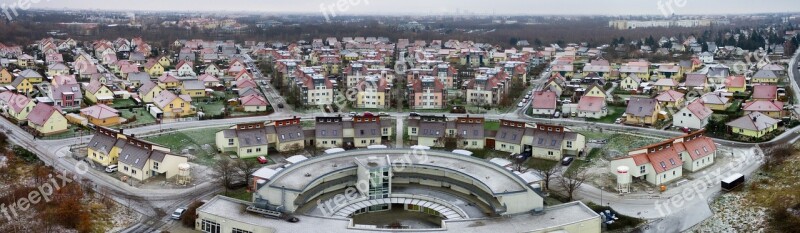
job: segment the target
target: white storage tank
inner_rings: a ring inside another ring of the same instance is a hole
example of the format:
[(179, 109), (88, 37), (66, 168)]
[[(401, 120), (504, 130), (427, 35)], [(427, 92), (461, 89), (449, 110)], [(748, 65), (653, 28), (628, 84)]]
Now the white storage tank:
[(631, 176), (629, 172), (629, 167), (625, 166), (618, 166), (616, 172), (618, 187), (618, 191), (621, 193), (628, 193), (630, 190)]

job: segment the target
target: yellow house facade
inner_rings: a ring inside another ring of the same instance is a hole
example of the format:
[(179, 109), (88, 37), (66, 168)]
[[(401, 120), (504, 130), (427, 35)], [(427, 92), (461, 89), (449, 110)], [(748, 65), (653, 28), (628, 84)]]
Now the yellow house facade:
[(60, 111), (51, 106), (44, 103), (40, 103), (35, 106), (31, 112), (28, 117), (28, 126), (32, 128), (42, 135), (50, 135), (55, 134), (66, 131), (68, 127), (67, 119), (62, 115)]

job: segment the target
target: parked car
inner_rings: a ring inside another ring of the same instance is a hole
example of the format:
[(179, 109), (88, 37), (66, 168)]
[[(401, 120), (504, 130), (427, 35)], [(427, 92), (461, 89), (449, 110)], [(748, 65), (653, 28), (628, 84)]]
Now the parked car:
[(575, 159), (572, 157), (565, 157), (566, 158), (563, 158), (561, 163), (563, 166), (567, 166)]
[(577, 117), (577, 111), (573, 111), (572, 113), (571, 111), (571, 116), (573, 117)]
[(277, 107), (278, 105), (278, 108), (284, 108), (284, 105), (282, 103), (278, 103)]
[(182, 216), (186, 211), (187, 209), (182, 207), (177, 209), (172, 213), (171, 218), (175, 220), (180, 220)]
[(351, 112), (350, 111), (349, 116), (354, 117), (352, 116), (356, 116), (359, 115), (355, 112)]
[(412, 117), (418, 117), (420, 116), (419, 113), (415, 112), (410, 112), (409, 116)]
[(466, 113), (466, 108), (465, 110), (464, 106), (455, 106), (451, 109), (450, 113), (462, 113), (460, 114)]
[(116, 172), (118, 169), (118, 165), (110, 165), (106, 167), (105, 172), (110, 173)]
[(519, 102), (521, 103), (518, 103), (517, 107), (523, 107), (525, 104), (523, 102)]
[(370, 112), (364, 112), (362, 115), (366, 117), (371, 117), (375, 115)]
[(266, 156), (261, 156), (257, 157), (257, 159), (260, 164), (265, 164), (269, 161), (264, 157)]
[(559, 118), (561, 116), (561, 112), (560, 111), (556, 111), (553, 116), (555, 117), (553, 118)]
[(378, 115), (381, 116), (389, 116), (389, 114), (385, 112), (379, 112)]
[(617, 118), (614, 123), (617, 124), (621, 124), (623, 121), (623, 119), (621, 118)]

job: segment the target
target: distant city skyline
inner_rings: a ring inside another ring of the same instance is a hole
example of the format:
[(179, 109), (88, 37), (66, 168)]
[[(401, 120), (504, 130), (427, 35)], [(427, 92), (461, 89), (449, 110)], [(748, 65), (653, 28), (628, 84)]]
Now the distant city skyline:
[(116, 0), (112, 1), (96, 0), (62, 0), (56, 1), (40, 0), (36, 3), (31, 0), (0, 0), (0, 4), (7, 6), (21, 2), (31, 2), (30, 7), (34, 9), (63, 9), (106, 10), (122, 11), (126, 10), (145, 11), (166, 11), (241, 12), (298, 13), (323, 13), (323, 8), (338, 15), (390, 14), (399, 15), (450, 15), (454, 14), (535, 15), (668, 15), (673, 13), (677, 15), (708, 15), (800, 12), (800, 4), (795, 0), (777, 0), (758, 3), (742, 0), (638, 0), (634, 1), (616, 0), (594, 1), (572, 0), (542, 0), (528, 1), (496, 0), (491, 1), (479, 0), (406, 0), (401, 2), (372, 0), (343, 0), (342, 8), (337, 7), (338, 0), (306, 0), (300, 1), (266, 0), (262, 1), (248, 0), (228, 0), (224, 1), (202, 0)]

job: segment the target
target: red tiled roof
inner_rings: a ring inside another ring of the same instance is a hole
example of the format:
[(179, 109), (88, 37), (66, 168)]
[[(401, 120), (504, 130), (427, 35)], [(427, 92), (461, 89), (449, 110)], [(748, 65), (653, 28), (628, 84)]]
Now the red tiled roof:
[(584, 96), (578, 101), (578, 110), (581, 111), (596, 112), (600, 112), (605, 105), (606, 105), (605, 100), (606, 99), (602, 97)]
[(32, 123), (40, 126), (44, 125), (51, 116), (59, 110), (54, 107), (44, 103), (38, 103), (31, 111), (28, 116), (28, 120)]
[(698, 98), (698, 99), (687, 105), (687, 109), (700, 119), (704, 119), (711, 115), (713, 112), (712, 110), (704, 105), (703, 106), (702, 100)]
[(773, 85), (754, 85), (753, 88), (753, 93), (752, 98), (755, 99), (764, 99), (771, 100), (776, 99), (777, 93), (777, 86)]
[(748, 111), (767, 112), (771, 112), (782, 111), (783, 106), (783, 102), (766, 100), (754, 100), (756, 101), (752, 101), (748, 102), (744, 105), (743, 110)]
[(656, 98), (658, 101), (667, 102), (675, 102), (683, 98), (685, 94), (672, 90), (668, 90), (659, 94)]
[(557, 98), (555, 93), (551, 91), (535, 91), (532, 97), (532, 107), (535, 109), (555, 109), (556, 107), (556, 100)]
[(730, 76), (726, 78), (725, 82), (725, 86), (728, 87), (737, 87), (737, 88), (746, 86), (745, 85), (745, 77), (743, 76)]
[(693, 161), (697, 160), (712, 154), (716, 151), (716, 147), (714, 143), (710, 138), (702, 136), (682, 143), (685, 147), (685, 151), (690, 155)]

